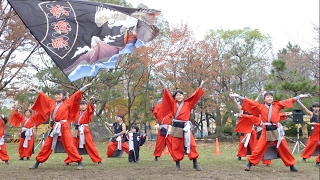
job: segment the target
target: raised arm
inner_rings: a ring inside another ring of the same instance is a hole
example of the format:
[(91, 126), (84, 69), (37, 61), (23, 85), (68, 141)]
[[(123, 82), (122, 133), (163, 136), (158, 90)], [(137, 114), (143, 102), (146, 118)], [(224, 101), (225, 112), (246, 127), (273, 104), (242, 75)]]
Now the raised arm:
[(242, 108), (241, 110), (241, 105), (236, 101), (235, 97), (232, 96), (233, 92), (231, 88), (230, 91), (229, 95), (234, 103), (236, 104), (240, 114), (244, 113), (243, 112)]
[(82, 94), (88, 87), (88, 86), (92, 85), (90, 84), (92, 83), (88, 84), (84, 86), (79, 90), (72, 95), (71, 97), (66, 100), (65, 99), (65, 103), (67, 103), (69, 107), (69, 115), (68, 120), (70, 120), (70, 121), (75, 119), (75, 117), (79, 110), (80, 104), (82, 98)]
[(9, 120), (11, 124), (15, 127), (18, 127), (24, 119), (24, 116), (18, 112), (18, 106), (19, 108), (18, 101), (16, 101), (15, 104), (14, 110), (12, 115), (11, 116)]
[(303, 109), (306, 113), (306, 115), (307, 113), (309, 117), (312, 117), (313, 116), (313, 112), (311, 112), (308, 108), (304, 106), (302, 102), (298, 99), (297, 102)]
[(202, 81), (199, 87), (189, 98), (185, 100), (186, 104), (187, 102), (191, 111), (193, 108), (199, 100), (204, 93), (202, 89), (203, 85), (208, 81), (206, 80), (204, 81)]
[(160, 115), (158, 111), (158, 116), (164, 117), (165, 116), (168, 114), (172, 113), (173, 111), (173, 105), (175, 104), (175, 100), (173, 98), (171, 94), (164, 83), (162, 82), (164, 81), (159, 80), (159, 81), (162, 86), (164, 90), (163, 91), (162, 101), (161, 104), (161, 112), (160, 112), (161, 114)]
[(33, 91), (38, 93), (39, 94), (34, 104), (31, 109), (39, 113), (44, 117), (48, 116), (47, 115), (50, 111), (50, 104), (55, 102), (55, 101), (51, 99), (45, 94), (39, 90), (35, 88), (31, 87), (29, 90), (29, 91)]
[(265, 92), (263, 88), (260, 90), (260, 92), (255, 100), (255, 101), (259, 101), (260, 98), (263, 97), (264, 92)]
[(238, 98), (242, 100), (243, 100), (242, 106), (241, 109), (246, 111), (250, 114), (255, 116), (259, 116), (260, 114), (261, 104), (259, 102), (251, 100), (247, 98), (245, 98), (237, 94), (234, 93), (230, 96), (233, 97)]

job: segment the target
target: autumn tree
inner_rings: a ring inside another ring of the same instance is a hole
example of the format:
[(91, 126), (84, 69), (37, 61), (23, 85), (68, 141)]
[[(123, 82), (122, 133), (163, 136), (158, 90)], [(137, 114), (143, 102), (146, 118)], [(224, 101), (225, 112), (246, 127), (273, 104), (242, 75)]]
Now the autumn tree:
[(28, 30), (24, 25), (18, 16), (8, 3), (6, 0), (1, 0), (0, 9), (1, 10), (0, 15), (0, 90), (1, 94), (5, 97), (11, 96), (23, 87), (20, 86), (27, 85), (21, 80), (29, 74), (25, 74), (21, 71), (27, 66), (28, 61), (38, 47), (37, 43)]
[[(217, 60), (216, 65), (219, 67), (215, 69), (218, 75), (213, 81), (211, 87), (215, 96), (213, 96), (216, 105), (212, 112), (207, 112), (209, 117), (214, 117), (217, 127), (216, 131), (218, 136), (223, 136), (223, 127), (226, 122), (230, 118), (230, 114), (225, 112), (235, 112), (234, 106), (229, 106), (228, 103), (232, 103), (228, 95), (229, 90), (231, 89), (243, 95), (250, 95), (259, 91), (267, 77), (268, 57), (267, 58), (268, 53), (271, 48), (271, 40), (269, 36), (261, 33), (258, 29), (244, 28), (243, 29), (227, 30), (211, 30), (206, 37), (208, 39), (213, 38), (216, 44), (217, 50)], [(223, 106), (229, 107), (233, 109), (225, 109), (221, 113), (221, 107)], [(233, 128), (235, 128), (235, 120), (231, 115), (232, 124)], [(224, 118), (220, 115), (226, 116)]]

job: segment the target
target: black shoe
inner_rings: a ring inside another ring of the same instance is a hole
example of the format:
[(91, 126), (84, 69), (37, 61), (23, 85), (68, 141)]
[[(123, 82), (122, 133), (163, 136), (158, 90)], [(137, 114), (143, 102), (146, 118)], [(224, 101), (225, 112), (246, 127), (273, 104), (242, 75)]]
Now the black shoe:
[(30, 158), (27, 158), (27, 160), (30, 160)]
[(156, 156), (155, 155), (154, 161), (158, 161), (158, 157)]
[(180, 170), (180, 161), (176, 161), (176, 165), (175, 169), (176, 171)]
[(241, 161), (241, 157), (238, 157), (237, 160), (240, 161)]
[(306, 158), (304, 158), (303, 157), (302, 162), (306, 162)]
[(82, 170), (84, 168), (81, 161), (79, 161), (78, 164), (77, 170)]
[(6, 162), (5, 160), (5, 164), (9, 165), (8, 159)]
[(201, 171), (201, 167), (199, 165), (198, 166), (197, 159), (193, 159), (193, 168), (198, 171)]
[(20, 158), (19, 160), (24, 160), (24, 158)]
[(98, 165), (101, 165), (103, 163), (100, 161), (99, 160)]
[(36, 161), (36, 163), (32, 166), (28, 168), (30, 169), (37, 169), (40, 163), (41, 162)]
[(290, 165), (290, 171), (293, 172), (298, 172), (298, 169), (295, 168), (293, 164), (291, 167)]
[(316, 162), (316, 167), (319, 167), (320, 165), (319, 166), (320, 163), (318, 162)]
[(252, 165), (252, 164), (253, 163), (249, 162), (246, 167), (245, 170), (246, 171), (250, 171), (250, 169)]

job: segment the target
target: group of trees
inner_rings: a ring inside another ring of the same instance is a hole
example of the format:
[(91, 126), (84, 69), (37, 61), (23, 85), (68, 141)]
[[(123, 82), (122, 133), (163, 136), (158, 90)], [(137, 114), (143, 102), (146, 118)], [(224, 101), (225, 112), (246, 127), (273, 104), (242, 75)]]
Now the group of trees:
[[(297, 45), (290, 44), (278, 52), (277, 57), (270, 56), (272, 45), (270, 37), (256, 29), (247, 28), (231, 30), (210, 30), (202, 41), (194, 38), (193, 33), (188, 24), (184, 23), (169, 26), (168, 22), (162, 16), (158, 17), (157, 24), (161, 30), (160, 35), (146, 46), (135, 50), (133, 54), (124, 55), (120, 57), (116, 68), (112, 70), (101, 70), (96, 77), (88, 77), (71, 83), (63, 74), (34, 39), (14, 11), (5, 0), (1, 0), (0, 25), (0, 98), (12, 98), (20, 101), (24, 108), (28, 108), (34, 101), (35, 95), (27, 91), (30, 86), (35, 86), (49, 95), (53, 95), (53, 91), (58, 88), (63, 88), (71, 94), (85, 84), (90, 82), (94, 84), (85, 93), (85, 99), (94, 94), (97, 100), (96, 119), (101, 118), (108, 121), (118, 114), (126, 115), (128, 124), (139, 123), (145, 123), (154, 120), (149, 109), (150, 96), (157, 101), (161, 98), (162, 89), (157, 80), (161, 79), (167, 84), (169, 89), (173, 91), (178, 88), (186, 92), (188, 97), (199, 85), (202, 80), (208, 79), (205, 89), (205, 94), (193, 110), (191, 120), (198, 131), (202, 133), (205, 121), (208, 129), (210, 124), (215, 123), (217, 136), (224, 136), (225, 125), (229, 123), (234, 128), (236, 124), (236, 119), (232, 114), (238, 111), (229, 97), (230, 89), (242, 95), (252, 98), (257, 95), (262, 87), (276, 92), (278, 98), (283, 98), (301, 93), (310, 93), (319, 97), (319, 47), (304, 51)], [(112, 3), (129, 7), (132, 5), (123, 0), (100, 0), (100, 2)], [(315, 31), (319, 33), (319, 27), (315, 25)], [(147, 7), (141, 3), (139, 7)], [(319, 36), (314, 38), (319, 42)], [(312, 102), (308, 101), (307, 106)]]

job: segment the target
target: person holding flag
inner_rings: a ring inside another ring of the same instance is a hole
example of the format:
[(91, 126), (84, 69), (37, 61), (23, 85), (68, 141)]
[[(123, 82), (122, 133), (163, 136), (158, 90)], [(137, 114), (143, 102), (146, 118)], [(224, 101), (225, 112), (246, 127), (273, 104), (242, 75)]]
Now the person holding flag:
[(33, 128), (35, 125), (38, 126), (42, 123), (46, 121), (46, 119), (38, 113), (36, 113), (32, 115), (32, 110), (30, 109), (25, 110), (23, 115), (19, 113), (18, 108), (19, 108), (18, 101), (16, 101), (15, 104), (14, 111), (9, 120), (11, 124), (15, 127), (17, 127), (21, 125), (22, 127), (20, 134), (20, 138), (18, 151), (20, 158), (19, 160), (24, 160), (25, 157), (28, 161), (32, 155), (34, 142), (34, 132)]
[(128, 144), (123, 141), (123, 137), (126, 132), (126, 126), (122, 119), (125, 118), (121, 115), (118, 115), (116, 118), (117, 122), (112, 123), (112, 124), (105, 122), (105, 126), (106, 125), (110, 127), (114, 127), (114, 133), (115, 133), (108, 145), (106, 154), (108, 158), (113, 157), (117, 157), (121, 155), (122, 154), (118, 152), (124, 150), (128, 155), (129, 153), (129, 148)]
[(77, 169), (83, 169), (82, 159), (72, 141), (71, 142), (72, 136), (69, 127), (70, 122), (67, 121), (74, 118), (79, 111), (80, 102), (82, 98), (82, 93), (92, 84), (87, 84), (79, 90), (73, 94), (70, 98), (66, 99), (67, 93), (63, 90), (57, 90), (55, 93), (55, 100), (51, 99), (45, 94), (34, 88), (28, 89), (31, 91), (35, 91), (39, 94), (32, 108), (35, 111), (45, 117), (49, 112), (52, 120), (52, 128), (39, 153), (36, 157), (36, 163), (29, 169), (34, 169), (38, 168), (39, 164), (44, 162), (48, 159), (55, 147), (59, 137), (68, 156), (72, 160), (69, 162), (77, 162), (78, 164)]
[[(94, 96), (92, 96), (89, 101), (88, 103), (84, 100), (83, 99), (80, 103), (80, 107), (79, 111), (76, 115), (75, 118), (76, 120), (74, 121), (76, 125), (73, 127), (76, 134), (75, 135), (73, 139), (73, 142), (76, 148), (82, 149), (85, 148), (86, 151), (90, 157), (93, 162), (96, 163), (101, 164), (102, 159), (99, 155), (98, 151), (93, 141), (92, 136), (90, 132), (89, 124), (92, 120), (92, 119), (94, 112)], [(68, 156), (64, 161), (66, 165), (69, 165), (72, 161), (72, 159)]]

